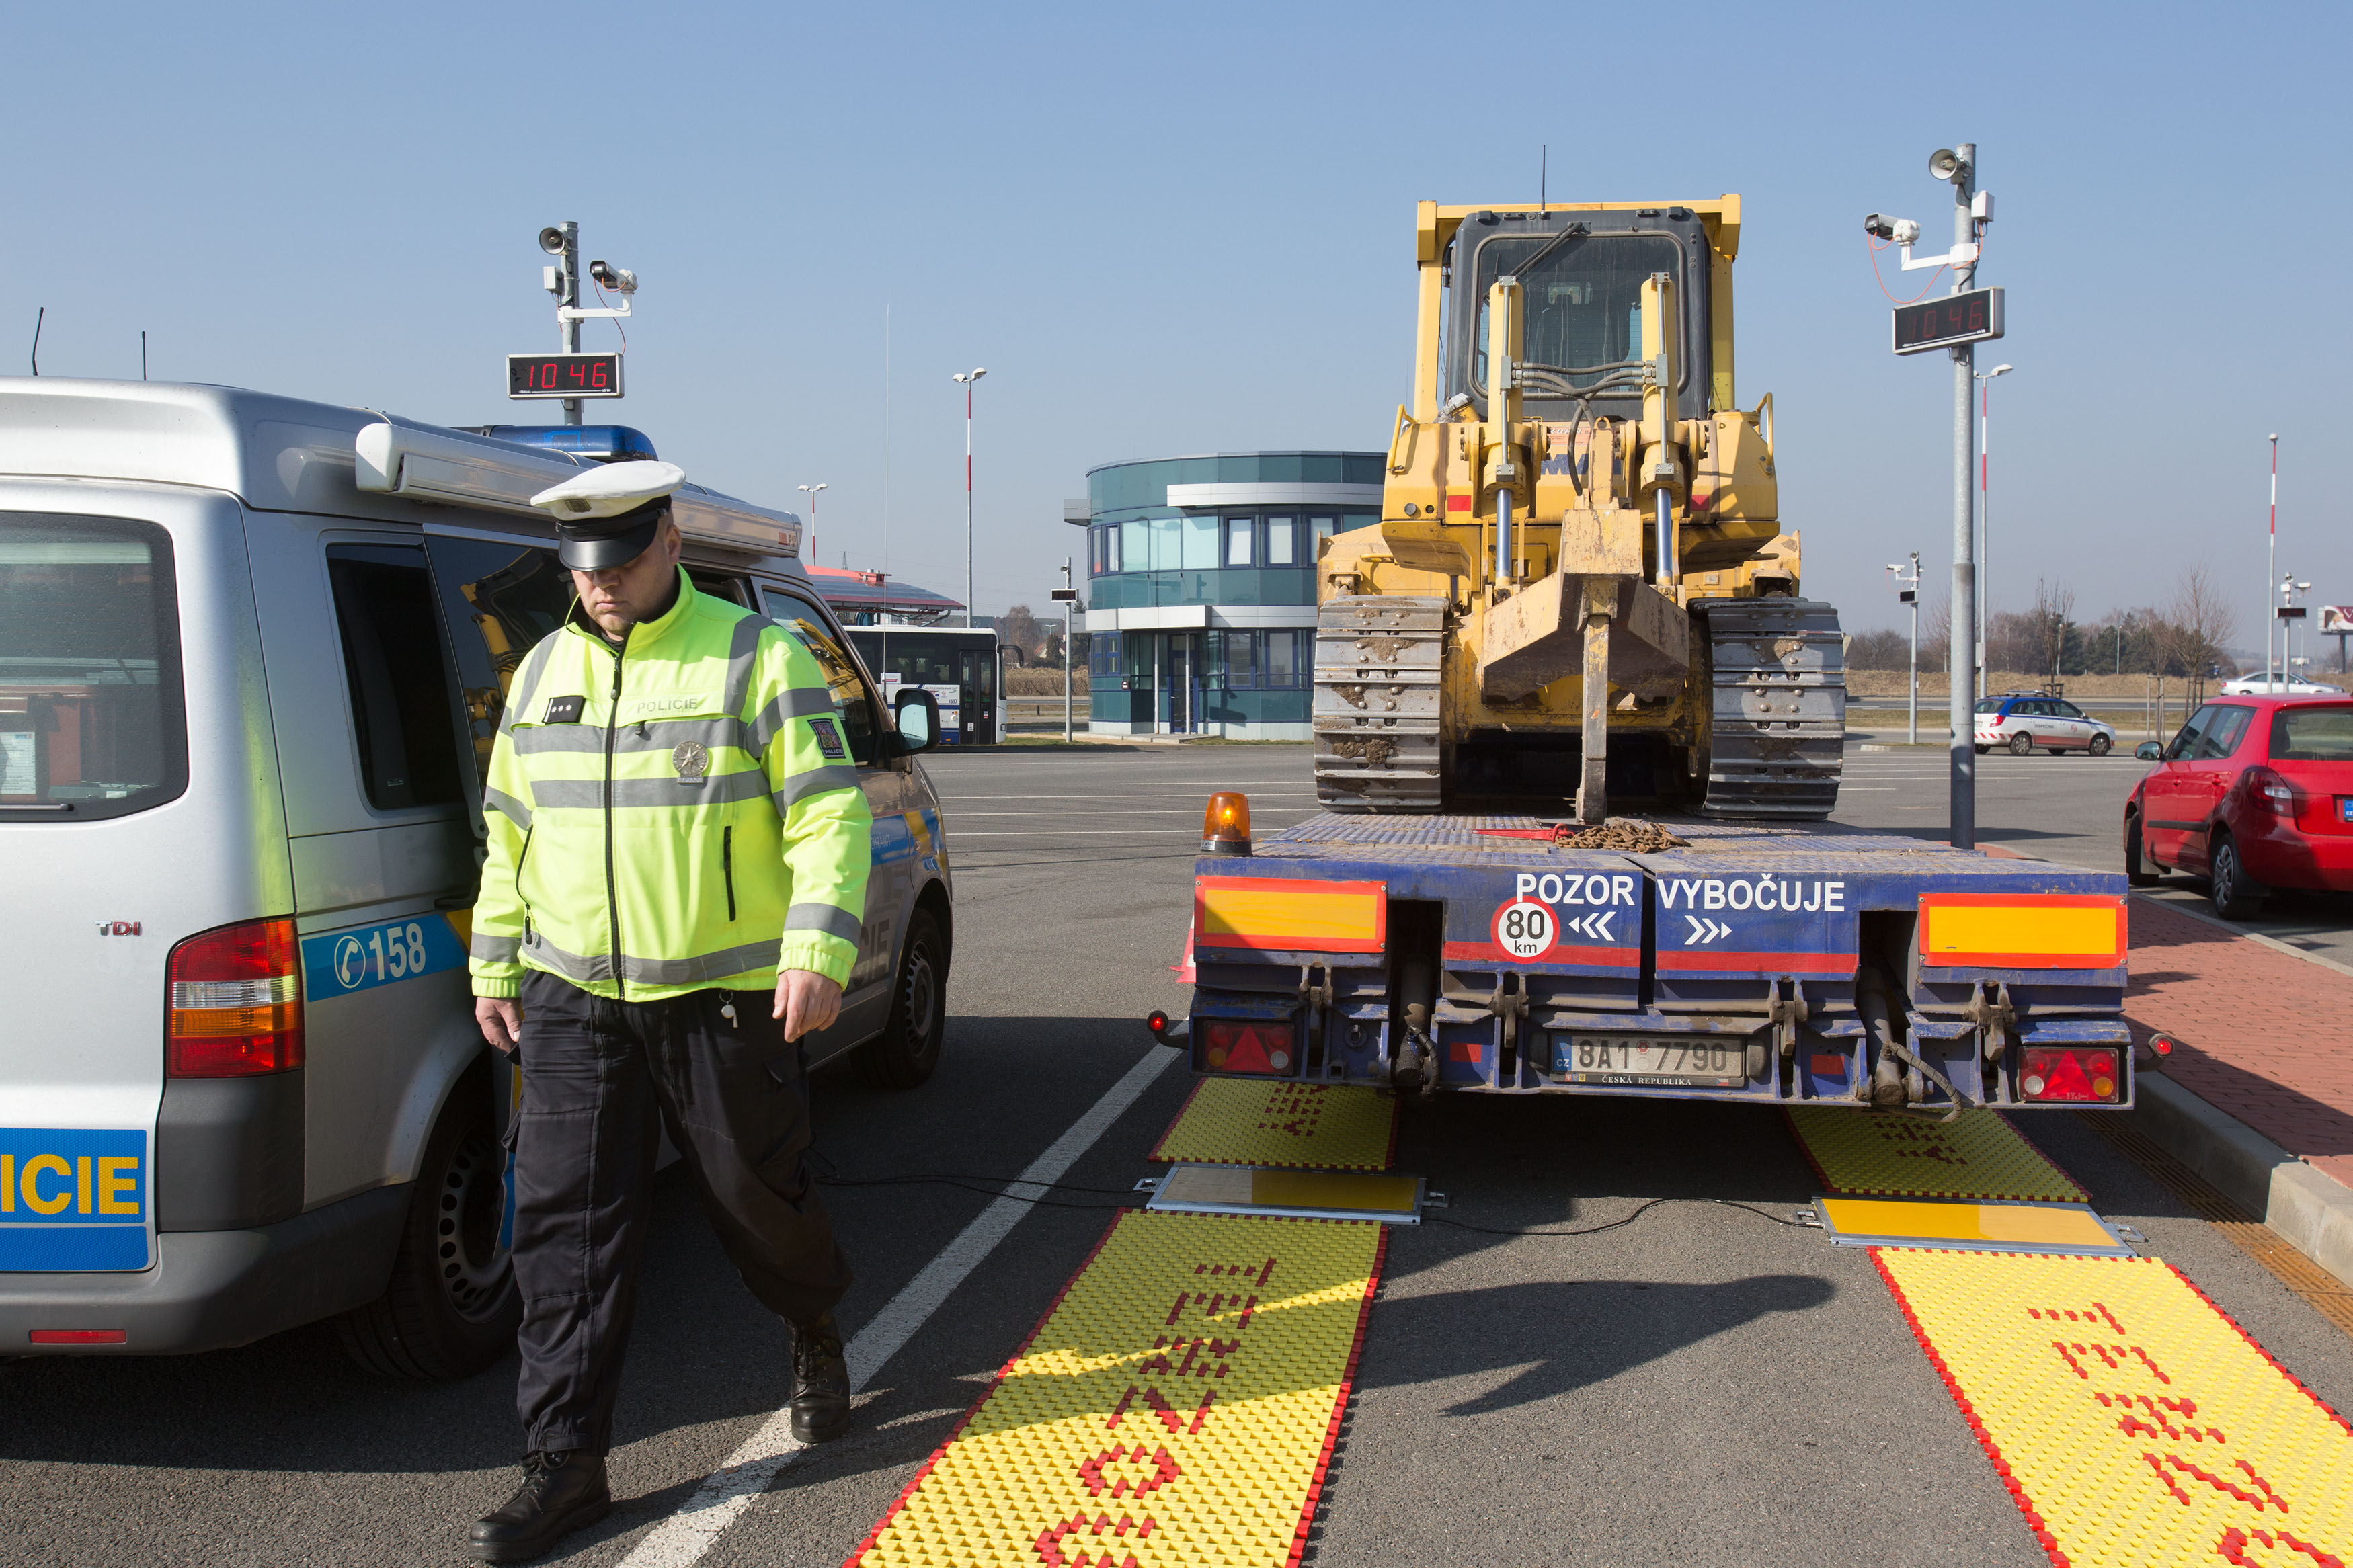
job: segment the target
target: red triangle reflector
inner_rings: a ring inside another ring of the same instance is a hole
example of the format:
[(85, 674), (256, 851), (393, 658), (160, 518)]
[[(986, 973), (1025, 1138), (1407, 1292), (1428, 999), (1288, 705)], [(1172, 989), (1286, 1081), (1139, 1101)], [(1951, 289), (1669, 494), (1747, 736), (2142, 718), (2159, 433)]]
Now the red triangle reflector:
[(2076, 1053), (2071, 1050), (2063, 1052), (2047, 1073), (2042, 1099), (2065, 1100), (2094, 1099), (2087, 1076)]
[(1259, 1031), (1254, 1026), (1244, 1026), (1228, 1057), (1224, 1070), (1231, 1072), (1253, 1072), (1271, 1073), (1276, 1070), (1270, 1060)]

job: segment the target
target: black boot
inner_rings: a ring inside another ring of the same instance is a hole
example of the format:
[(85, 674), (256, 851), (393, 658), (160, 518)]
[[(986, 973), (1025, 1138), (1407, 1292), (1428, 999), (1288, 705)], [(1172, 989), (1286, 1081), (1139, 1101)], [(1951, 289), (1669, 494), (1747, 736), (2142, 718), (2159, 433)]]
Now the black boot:
[(470, 1529), (470, 1554), (480, 1563), (504, 1563), (526, 1562), (546, 1553), (564, 1535), (605, 1519), (612, 1508), (603, 1456), (576, 1452), (533, 1452), (524, 1458), (525, 1484), (504, 1506), (483, 1517)]
[(841, 1338), (829, 1311), (812, 1322), (789, 1326), (793, 1334), (792, 1375), (790, 1392), (791, 1428), (796, 1439), (814, 1445), (839, 1437), (848, 1426), (850, 1399), (849, 1379)]

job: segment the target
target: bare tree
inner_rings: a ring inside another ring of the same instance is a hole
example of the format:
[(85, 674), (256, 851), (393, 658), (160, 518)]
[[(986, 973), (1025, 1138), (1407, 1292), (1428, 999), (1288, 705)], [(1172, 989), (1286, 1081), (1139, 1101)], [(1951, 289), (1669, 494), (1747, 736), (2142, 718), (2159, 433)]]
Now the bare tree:
[(1943, 671), (1948, 667), (1950, 655), (1951, 613), (1948, 595), (1940, 595), (1937, 598), (1923, 603), (1920, 618), (1920, 667), (1923, 671)]
[(2221, 662), (2223, 644), (2235, 634), (2237, 616), (2229, 600), (2218, 590), (2205, 563), (2196, 563), (2182, 568), (2168, 613), (2171, 657), (2185, 668), (2198, 700), (2202, 700), (2207, 672)]
[(2075, 597), (2073, 590), (2063, 583), (2039, 578), (2031, 612), (2036, 672), (2057, 683), (2066, 650)]
[(1018, 650), (1020, 663), (1025, 666), (1037, 659), (1045, 639), (1044, 629), (1027, 605), (1016, 605), (997, 619), (997, 626), (1000, 644), (1010, 649)]

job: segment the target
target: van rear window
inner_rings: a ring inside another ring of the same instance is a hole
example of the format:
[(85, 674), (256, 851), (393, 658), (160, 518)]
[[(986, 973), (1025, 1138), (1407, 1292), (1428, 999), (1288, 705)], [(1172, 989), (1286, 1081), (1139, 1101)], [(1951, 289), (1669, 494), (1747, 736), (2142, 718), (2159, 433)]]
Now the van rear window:
[(2272, 723), (2270, 756), (2273, 760), (2353, 763), (2353, 704), (2284, 708), (2275, 711)]
[(168, 534), (157, 525), (127, 520), (0, 512), (0, 818), (50, 817), (72, 822), (125, 815), (172, 800), (185, 788), (187, 766), (172, 555)]

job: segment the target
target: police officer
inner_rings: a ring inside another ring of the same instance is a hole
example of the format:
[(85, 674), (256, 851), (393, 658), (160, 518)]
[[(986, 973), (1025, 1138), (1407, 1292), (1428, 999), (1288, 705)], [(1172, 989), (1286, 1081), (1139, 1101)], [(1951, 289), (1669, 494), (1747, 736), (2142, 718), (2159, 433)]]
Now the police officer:
[(515, 1132), (513, 1267), (523, 1301), (518, 1407), (526, 1430), (525, 1484), (471, 1529), (471, 1554), (488, 1563), (524, 1562), (610, 1510), (604, 1463), (632, 1308), (659, 1121), (681, 1152), (724, 1251), (754, 1293), (791, 1331), (790, 1426), (803, 1442), (828, 1441), (846, 1428), (850, 1390), (832, 1312), (851, 1277), (803, 1159), (810, 1134), (797, 1039), (833, 1022), (856, 955), (870, 860), (870, 813), (817, 661), (772, 622), (696, 590), (679, 564), (681, 541), (668, 501), (685, 476), (672, 464), (634, 460), (593, 468), (532, 499), (552, 514), (578, 597), (565, 624), (533, 647), (510, 688), (485, 791), (488, 849), (473, 921), (470, 963), (478, 1020), (491, 1046), (517, 1056), (523, 1087)]

